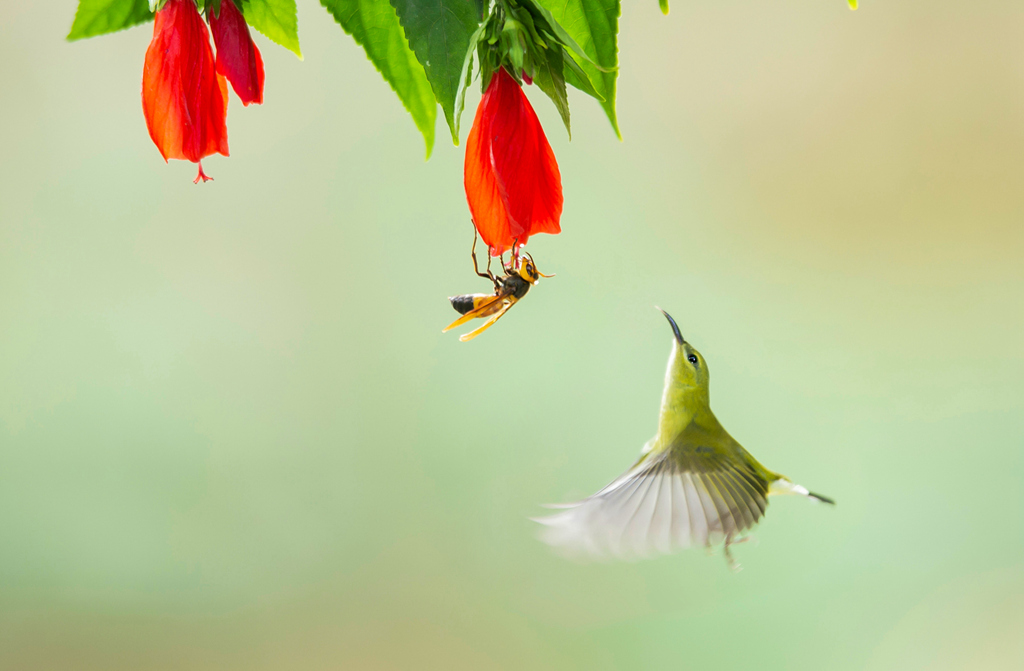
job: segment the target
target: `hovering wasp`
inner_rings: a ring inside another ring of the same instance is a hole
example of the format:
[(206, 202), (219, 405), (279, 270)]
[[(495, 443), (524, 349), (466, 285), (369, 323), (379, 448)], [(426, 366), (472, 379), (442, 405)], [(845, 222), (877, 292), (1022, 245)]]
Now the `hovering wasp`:
[(523, 252), (521, 256), (514, 246), (511, 262), (508, 266), (501, 260), (505, 275), (495, 276), (491, 270), (489, 256), (486, 272), (480, 272), (475, 254), (476, 236), (475, 234), (471, 253), (474, 269), (477, 275), (491, 280), (494, 286), (494, 294), (470, 294), (453, 296), (449, 298), (454, 309), (462, 315), (446, 327), (442, 332), (446, 332), (476, 318), (490, 317), (483, 325), (461, 336), (459, 340), (463, 342), (473, 339), (491, 326), (507, 312), (512, 306), (526, 295), (532, 285), (536, 283), (540, 277), (553, 277), (554, 275), (544, 275), (538, 271), (530, 253)]

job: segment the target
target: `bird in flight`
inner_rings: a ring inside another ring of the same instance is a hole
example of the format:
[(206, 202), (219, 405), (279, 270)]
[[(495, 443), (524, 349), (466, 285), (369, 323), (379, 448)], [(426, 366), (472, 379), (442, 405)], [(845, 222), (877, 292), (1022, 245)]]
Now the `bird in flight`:
[(709, 371), (703, 356), (684, 339), (673, 317), (661, 310), (671, 326), (674, 337), (665, 380), (657, 433), (644, 447), (638, 460), (627, 472), (590, 497), (574, 503), (550, 506), (562, 510), (552, 515), (533, 519), (543, 525), (540, 538), (566, 555), (582, 559), (591, 558), (637, 559), (700, 545), (710, 547), (722, 542), (728, 563), (738, 569), (729, 547), (747, 538), (746, 534), (765, 514), (770, 494), (793, 494), (830, 504), (835, 502), (765, 468), (724, 429), (709, 406)]

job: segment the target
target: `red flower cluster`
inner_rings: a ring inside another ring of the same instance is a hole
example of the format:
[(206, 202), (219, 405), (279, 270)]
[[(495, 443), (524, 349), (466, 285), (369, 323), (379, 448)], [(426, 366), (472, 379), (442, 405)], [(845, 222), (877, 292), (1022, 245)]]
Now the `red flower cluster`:
[(227, 103), (226, 77), (244, 105), (262, 103), (264, 74), (261, 56), (252, 40), (243, 16), (232, 0), (221, 0), (219, 16), (209, 10), (208, 17), (217, 51), (216, 62), (210, 44), (210, 36), (193, 0), (169, 0), (156, 12), (153, 37), (146, 54), (142, 86), (143, 109), (150, 135), (165, 160), (173, 158), (199, 163), (199, 173), (195, 181), (211, 179), (202, 171), (201, 158), (216, 153), (228, 156), (226, 123)]
[(481, 100), (467, 142), (464, 175), (464, 182), (468, 203), (477, 229), (493, 256), (526, 243), (530, 235), (537, 233), (560, 233), (559, 221), (563, 204), (560, 175), (556, 160), (538, 119), (520, 86), (502, 66), (494, 74)]

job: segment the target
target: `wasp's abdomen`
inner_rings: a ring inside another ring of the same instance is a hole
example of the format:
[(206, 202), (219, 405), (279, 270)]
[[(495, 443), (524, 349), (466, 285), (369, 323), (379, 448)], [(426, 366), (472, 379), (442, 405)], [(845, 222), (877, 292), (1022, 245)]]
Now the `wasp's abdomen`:
[(464, 315), (475, 307), (475, 300), (476, 296), (472, 295), (459, 295), (448, 298), (450, 301), (454, 309), (459, 313)]

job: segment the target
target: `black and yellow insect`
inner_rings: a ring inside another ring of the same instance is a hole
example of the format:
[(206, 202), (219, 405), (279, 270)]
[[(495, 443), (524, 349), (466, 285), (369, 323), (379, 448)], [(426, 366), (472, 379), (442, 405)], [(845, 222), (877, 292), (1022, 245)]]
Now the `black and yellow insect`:
[(474, 238), (472, 254), (474, 269), (478, 276), (490, 279), (494, 285), (494, 294), (470, 294), (453, 296), (449, 298), (454, 309), (462, 315), (442, 331), (446, 332), (476, 318), (488, 318), (484, 324), (476, 329), (460, 336), (460, 341), (464, 342), (474, 338), (494, 324), (499, 319), (517, 302), (525, 296), (532, 285), (536, 283), (540, 277), (553, 277), (539, 272), (531, 256), (524, 252), (520, 255), (513, 255), (511, 264), (506, 266), (502, 260), (502, 265), (506, 272), (504, 276), (495, 276), (490, 270), (490, 260), (486, 272), (479, 272), (475, 251), (476, 238)]

